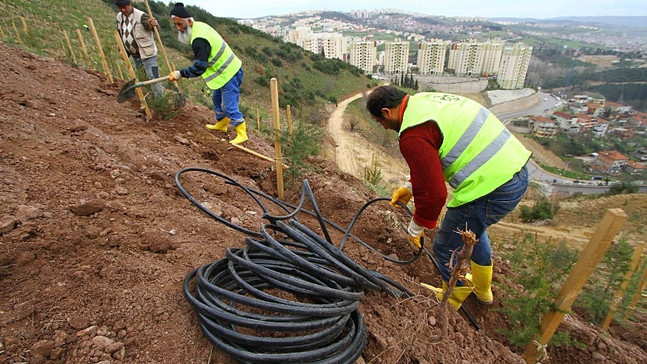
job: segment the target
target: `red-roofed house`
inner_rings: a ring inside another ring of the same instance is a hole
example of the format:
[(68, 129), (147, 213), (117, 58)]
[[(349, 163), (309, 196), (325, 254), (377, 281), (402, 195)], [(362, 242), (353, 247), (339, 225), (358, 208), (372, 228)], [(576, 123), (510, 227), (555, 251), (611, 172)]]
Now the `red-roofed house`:
[(597, 121), (593, 116), (585, 114), (577, 114), (575, 115), (577, 118), (577, 122), (580, 126), (580, 130), (583, 131), (590, 131), (597, 123)]
[(625, 167), (625, 171), (633, 175), (636, 175), (644, 173), (647, 169), (647, 167), (643, 164), (638, 162), (632, 161), (628, 161)]
[[(575, 132), (579, 131), (579, 128), (575, 126), (577, 119), (574, 115), (561, 112), (554, 112), (552, 115), (553, 120), (555, 120), (559, 127), (563, 130), (570, 132)], [(578, 130), (573, 130), (574, 128)]]
[(548, 118), (540, 116), (536, 116), (531, 118), (529, 124), (532, 131), (533, 135), (540, 137), (547, 138), (553, 138), (556, 134), (559, 127), (556, 122)]
[(611, 112), (620, 114), (629, 113), (631, 110), (631, 106), (625, 105), (618, 103), (607, 101), (605, 105)]
[(596, 158), (597, 164), (601, 165), (607, 172), (612, 173), (619, 173), (622, 168), (626, 165), (629, 160), (629, 158), (623, 155), (617, 151), (601, 151)]

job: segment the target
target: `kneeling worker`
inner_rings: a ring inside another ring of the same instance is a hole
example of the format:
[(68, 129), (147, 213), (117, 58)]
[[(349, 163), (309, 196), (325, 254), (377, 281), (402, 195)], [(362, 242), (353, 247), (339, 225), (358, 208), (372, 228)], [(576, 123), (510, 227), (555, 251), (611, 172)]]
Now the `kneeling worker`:
[(239, 144), (247, 140), (246, 126), (244, 118), (239, 109), (239, 91), (243, 76), (242, 63), (218, 32), (206, 23), (195, 21), (182, 3), (176, 3), (170, 13), (173, 23), (178, 31), (178, 38), (180, 42), (191, 45), (194, 52), (194, 61), (192, 65), (178, 71), (171, 72), (169, 81), (175, 81), (184, 77), (189, 78), (196, 77), (201, 75), (208, 87), (213, 90), (212, 98), (217, 123), (205, 125), (208, 129), (226, 132), (229, 122), (235, 127), (237, 135), (230, 143)]

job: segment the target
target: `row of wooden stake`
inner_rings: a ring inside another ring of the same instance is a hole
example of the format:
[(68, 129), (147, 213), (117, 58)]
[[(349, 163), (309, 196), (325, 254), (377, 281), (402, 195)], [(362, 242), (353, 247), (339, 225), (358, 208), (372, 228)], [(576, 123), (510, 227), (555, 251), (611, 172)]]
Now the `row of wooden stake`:
[[(626, 213), (620, 209), (609, 209), (606, 213), (578, 260), (554, 302), (553, 307), (544, 317), (536, 340), (528, 344), (523, 354), (524, 361), (529, 364), (533, 364), (546, 357), (546, 347), (565, 315), (569, 310), (586, 282), (595, 268), (602, 259), (615, 237), (619, 232), (627, 219)], [(601, 327), (601, 331), (607, 331), (612, 320), (622, 300), (630, 279), (639, 266), (644, 266), (639, 264), (645, 243), (641, 242), (636, 245), (632, 258), (630, 269), (625, 275), (620, 287), (616, 292), (609, 311)], [(640, 282), (627, 311), (625, 319), (629, 318), (632, 314), (644, 288), (647, 280), (647, 269), (645, 269)]]
[[(280, 135), (280, 128), (278, 96), (278, 81), (273, 77), (270, 81), (270, 90), (272, 102), (272, 111), (273, 127), (275, 131), (275, 157), (271, 158), (239, 145), (232, 145), (241, 150), (258, 157), (275, 163), (277, 174), (277, 194), (280, 199), (284, 199), (283, 169), (289, 167), (283, 163)], [(102, 66), (109, 83), (115, 82), (106, 56), (104, 52), (92, 18), (87, 17), (88, 29), (93, 36)], [(131, 78), (137, 82), (136, 74), (117, 31), (113, 32), (119, 52)], [(72, 61), (75, 65), (79, 64), (67, 30), (62, 30), (63, 38), (63, 48), (67, 50)], [(81, 30), (75, 29), (86, 66), (89, 70), (92, 61), (84, 40)], [(158, 29), (153, 27), (156, 39), (168, 69), (174, 71), (175, 65), (170, 62), (165, 51)], [(136, 93), (146, 116), (150, 120), (152, 116), (141, 88), (135, 88)], [(287, 105), (287, 120), (289, 133), (292, 134), (292, 125), (290, 105)], [(14, 22), (12, 21), (13, 28), (15, 32), (16, 39), (21, 45), (25, 45)], [(29, 32), (26, 20), (20, 17), (25, 35)], [(116, 67), (120, 78), (125, 79), (118, 63)], [(260, 115), (257, 109), (257, 128), (260, 132)], [(152, 18), (152, 13), (147, 0), (146, 5), (149, 16)], [(5, 37), (4, 32), (0, 26), (1, 35)]]
[[(568, 312), (589, 277), (608, 249), (611, 243), (627, 219), (627, 215), (620, 209), (609, 209), (579, 259), (554, 302), (554, 309), (550, 310), (544, 317), (537, 340), (529, 343), (524, 352), (523, 356), (526, 363), (535, 363), (561, 322), (566, 312)], [(277, 174), (277, 193), (279, 199), (284, 199), (283, 169), (288, 167), (283, 164), (280, 130), (278, 92), (278, 81), (273, 77), (270, 81), (270, 90), (272, 106), (272, 117), (274, 131), (275, 155), (273, 159), (239, 145), (232, 145), (239, 149), (263, 159), (274, 162)], [(610, 310), (601, 327), (603, 331), (607, 330), (622, 300), (630, 279), (637, 268), (645, 244), (642, 242), (637, 245), (632, 257), (631, 268), (626, 274), (620, 287), (616, 292)], [(110, 83), (115, 83), (111, 72), (92, 19), (88, 16), (88, 25), (96, 43), (102, 65)], [(647, 282), (647, 268), (630, 303), (625, 319), (631, 316)], [(117, 45), (131, 77), (136, 79), (136, 75), (117, 32), (114, 32)], [(169, 70), (174, 69), (169, 61), (161, 41), (159, 31), (155, 27), (155, 34), (167, 66)], [(81, 33), (77, 28), (77, 34), (86, 61), (90, 64), (90, 58)], [(148, 118), (152, 118), (145, 99), (139, 87), (136, 91)], [(77, 62), (67, 31), (63, 30), (63, 34), (73, 62)], [(290, 134), (292, 134), (292, 127), (290, 105), (287, 105), (287, 121)], [(24, 45), (15, 23), (12, 23), (18, 42)], [(21, 17), (24, 32), (28, 31), (26, 20)], [(260, 117), (257, 109), (257, 129), (260, 130)], [(151, 17), (153, 16), (146, 0), (147, 9)], [(119, 75), (123, 80), (123, 75), (119, 67)], [(5, 36), (4, 32), (0, 26), (1, 35)]]

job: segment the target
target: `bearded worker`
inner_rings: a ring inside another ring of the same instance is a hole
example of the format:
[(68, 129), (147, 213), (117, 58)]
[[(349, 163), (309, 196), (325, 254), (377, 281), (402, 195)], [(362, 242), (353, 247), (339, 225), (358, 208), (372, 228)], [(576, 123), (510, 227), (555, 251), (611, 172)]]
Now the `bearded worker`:
[(239, 109), (239, 99), (240, 87), (243, 77), (242, 63), (218, 32), (206, 23), (195, 21), (182, 3), (176, 3), (169, 14), (178, 32), (178, 38), (180, 42), (191, 45), (194, 52), (194, 60), (193, 65), (170, 73), (170, 81), (201, 76), (207, 85), (213, 92), (212, 98), (215, 113), (216, 123), (206, 125), (207, 129), (223, 132), (227, 132), (227, 127), (230, 122), (235, 128), (237, 136), (230, 143), (239, 144), (248, 140), (245, 120)]
[(459, 309), (465, 299), (473, 292), (481, 303), (489, 304), (493, 302), (491, 283), (493, 270), (491, 245), (486, 229), (503, 218), (517, 206), (528, 187), (528, 174), (526, 165), (531, 154), (507, 129), (497, 117), (480, 104), (467, 98), (451, 94), (431, 92), (410, 96), (392, 86), (380, 86), (370, 93), (367, 100), (367, 108), (374, 120), (384, 127), (399, 133), (399, 148), (407, 162), (410, 172), (410, 180), (393, 194), (391, 204), (397, 206), (398, 202), (405, 204), (414, 197), (415, 211), (408, 227), (409, 241), (419, 249), (424, 228), (434, 229), (447, 197), (446, 181), (453, 189), (452, 198), (447, 207), (447, 211), (432, 245), (433, 252), (437, 259), (443, 283), (443, 288), (433, 288), (441, 300), (450, 278), (448, 264), (452, 258), (452, 252), (463, 246), (462, 237), (456, 231), (468, 229), (473, 232), (478, 239), (471, 256), (472, 281), (459, 281), (448, 300), (455, 309)]

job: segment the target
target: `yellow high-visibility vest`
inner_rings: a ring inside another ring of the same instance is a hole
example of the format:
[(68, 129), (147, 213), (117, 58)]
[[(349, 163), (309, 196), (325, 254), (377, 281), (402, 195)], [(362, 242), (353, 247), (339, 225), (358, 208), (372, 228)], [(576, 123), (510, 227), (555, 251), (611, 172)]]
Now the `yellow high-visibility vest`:
[(410, 96), (404, 113), (399, 135), (409, 128), (433, 120), (438, 125), (443, 138), (439, 152), (444, 178), (454, 189), (448, 207), (456, 207), (475, 200), (491, 192), (511, 179), (515, 173), (519, 172), (527, 162), (531, 154), (508, 130), (498, 118), (487, 109), (473, 100), (457, 95), (428, 92)]
[(212, 27), (205, 23), (197, 21), (193, 23), (191, 39), (191, 43), (197, 38), (204, 38), (209, 42), (211, 49), (208, 59), (208, 67), (202, 76), (206, 84), (210, 89), (215, 90), (222, 87), (238, 72), (242, 65), (241, 61), (233, 52), (217, 31), (215, 31)]

